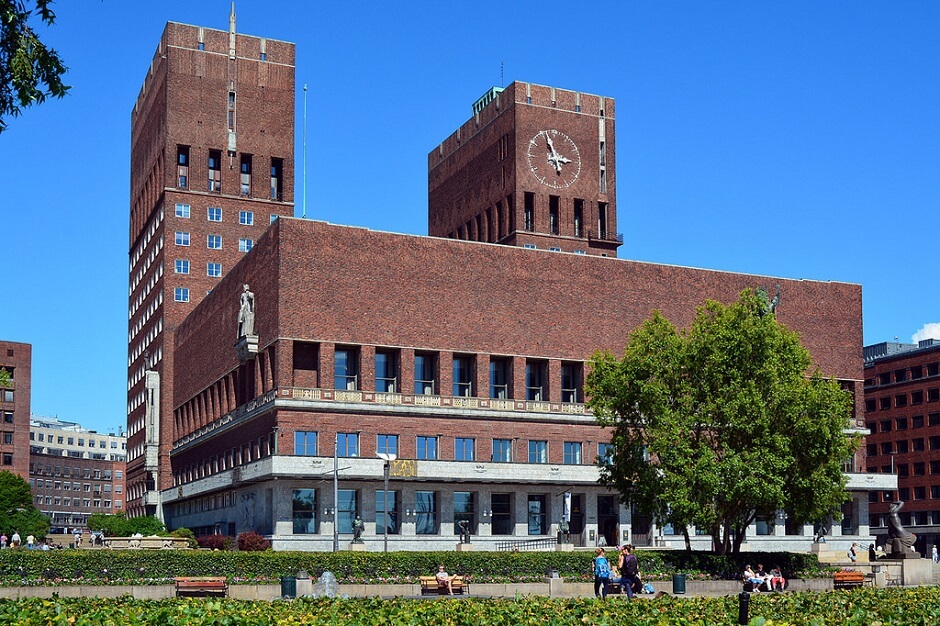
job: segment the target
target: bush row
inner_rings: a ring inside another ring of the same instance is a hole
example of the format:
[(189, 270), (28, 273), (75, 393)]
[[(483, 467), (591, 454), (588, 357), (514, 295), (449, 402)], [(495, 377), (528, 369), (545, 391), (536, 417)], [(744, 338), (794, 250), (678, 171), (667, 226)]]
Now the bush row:
[[(436, 572), (438, 563), (443, 563), (449, 572), (469, 576), (476, 582), (538, 581), (553, 569), (566, 579), (590, 580), (592, 552), (567, 552), (393, 552), (388, 554), (371, 552), (239, 552), (192, 550), (68, 550), (40, 551), (0, 549), (0, 584), (68, 584), (74, 581), (96, 581), (125, 584), (131, 581), (162, 582), (176, 576), (226, 576), (236, 583), (270, 581), (304, 570), (316, 578), (326, 571), (332, 571), (340, 582), (372, 583), (417, 582), (418, 577)], [(788, 553), (750, 553), (734, 556), (718, 556), (701, 552), (669, 551), (639, 551), (640, 570), (647, 579), (667, 579), (679, 571), (694, 579), (734, 579), (739, 577), (745, 563), (763, 563), (766, 568), (778, 563), (790, 578), (816, 577), (825, 574), (815, 555)]]

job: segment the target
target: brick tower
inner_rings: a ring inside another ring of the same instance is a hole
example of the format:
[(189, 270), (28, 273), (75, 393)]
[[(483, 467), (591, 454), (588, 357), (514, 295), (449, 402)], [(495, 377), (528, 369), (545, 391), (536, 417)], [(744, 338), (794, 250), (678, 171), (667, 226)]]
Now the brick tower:
[(614, 99), (515, 81), (506, 88), (492, 88), (473, 105), (473, 117), (429, 154), (429, 235), (593, 255), (614, 256), (623, 239), (616, 231), (614, 136)]
[(170, 22), (166, 26), (131, 115), (132, 134), (129, 269), (127, 513), (132, 516), (150, 514), (162, 516), (159, 491), (172, 485), (168, 453), (177, 437), (172, 428), (174, 337), (177, 326), (246, 252), (278, 216), (293, 216), (294, 69), (295, 45), (236, 33), (233, 7), (228, 32)]

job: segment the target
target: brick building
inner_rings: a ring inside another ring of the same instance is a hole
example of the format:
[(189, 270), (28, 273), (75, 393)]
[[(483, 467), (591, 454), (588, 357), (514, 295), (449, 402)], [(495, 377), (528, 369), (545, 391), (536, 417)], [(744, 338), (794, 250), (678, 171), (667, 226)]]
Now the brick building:
[(928, 339), (916, 344), (885, 342), (865, 347), (865, 418), (870, 435), (867, 439), (867, 471), (873, 474), (897, 475), (897, 488), (869, 492), (870, 526), (880, 545), (886, 544), (888, 529), (886, 519), (889, 504), (897, 500), (905, 503), (899, 514), (902, 525), (917, 535), (916, 550), (930, 556), (932, 546), (940, 544), (940, 423), (940, 340)]
[(172, 344), (177, 326), (247, 251), (276, 217), (293, 214), (294, 44), (235, 33), (234, 11), (228, 32), (175, 23), (167, 23), (131, 115), (132, 136), (128, 360), (128, 427), (127, 508), (129, 515), (162, 514), (158, 488), (171, 485), (167, 442), (172, 440), (173, 356)]
[(0, 427), (2, 427), (2, 439), (0, 439), (0, 470), (8, 470), (28, 480), (31, 386), (32, 348), (31, 344), (5, 341), (0, 341), (0, 368), (9, 372), (11, 386), (0, 389)]

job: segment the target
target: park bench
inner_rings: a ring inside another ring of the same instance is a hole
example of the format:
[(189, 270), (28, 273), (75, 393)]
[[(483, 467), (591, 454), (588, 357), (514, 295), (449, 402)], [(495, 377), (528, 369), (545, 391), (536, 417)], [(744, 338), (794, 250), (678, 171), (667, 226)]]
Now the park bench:
[(177, 597), (223, 597), (227, 596), (228, 587), (226, 577), (175, 577)]
[(865, 582), (865, 576), (863, 572), (851, 570), (836, 571), (833, 575), (833, 587), (836, 589), (851, 589), (861, 587)]
[[(421, 592), (422, 595), (432, 595), (436, 594), (443, 595), (447, 595), (447, 587), (440, 584), (435, 576), (420, 576)], [(469, 584), (462, 576), (458, 575), (453, 578), (451, 585), (454, 594), (469, 594)]]

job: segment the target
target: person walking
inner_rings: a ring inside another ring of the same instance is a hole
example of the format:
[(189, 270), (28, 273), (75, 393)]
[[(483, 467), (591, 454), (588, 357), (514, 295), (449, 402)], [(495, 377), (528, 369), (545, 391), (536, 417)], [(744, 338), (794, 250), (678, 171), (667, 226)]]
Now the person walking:
[(847, 553), (848, 558), (853, 564), (857, 562), (857, 549), (858, 543), (853, 542)]
[(935, 544), (932, 548), (932, 561), (935, 563), (940, 563), (940, 554), (938, 554), (938, 549), (936, 545)]
[(606, 599), (608, 592), (611, 570), (609, 562), (606, 557), (605, 551), (602, 547), (595, 548), (595, 556), (593, 560), (594, 587), (595, 597), (599, 597)]

